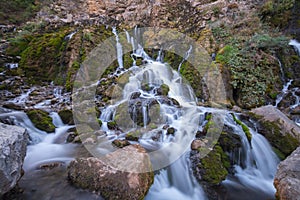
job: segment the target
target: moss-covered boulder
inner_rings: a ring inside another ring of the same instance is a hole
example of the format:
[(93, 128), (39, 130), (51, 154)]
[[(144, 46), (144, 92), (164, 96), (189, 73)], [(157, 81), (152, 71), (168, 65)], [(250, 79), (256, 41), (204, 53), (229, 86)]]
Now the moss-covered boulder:
[(34, 109), (27, 111), (27, 114), (29, 118), (35, 126), (35, 127), (39, 129), (47, 132), (48, 133), (56, 132), (55, 131), (55, 127), (53, 123), (52, 124), (52, 119), (47, 112), (42, 110), (37, 109)]
[(62, 110), (58, 112), (58, 114), (63, 122), (64, 124), (73, 125), (74, 125), (74, 123), (73, 114), (71, 110)]
[(251, 114), (254, 119), (256, 119), (257, 123), (258, 132), (264, 135), (275, 149), (279, 157), (286, 157), (300, 145), (300, 128), (280, 111), (276, 108), (272, 106), (265, 106), (251, 110)]
[(201, 149), (206, 147), (202, 147), (197, 150), (191, 150), (191, 156), (193, 173), (199, 183), (201, 184), (209, 199), (218, 199), (217, 189), (222, 181), (225, 180), (229, 172), (230, 163), (229, 156), (225, 153), (220, 145), (216, 145), (203, 159), (200, 153)]

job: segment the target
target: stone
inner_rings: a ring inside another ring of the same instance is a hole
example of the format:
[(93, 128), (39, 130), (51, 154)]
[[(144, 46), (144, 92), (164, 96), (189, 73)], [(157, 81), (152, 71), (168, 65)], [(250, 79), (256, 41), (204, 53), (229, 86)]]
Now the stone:
[(172, 127), (171, 127), (167, 129), (167, 135), (174, 135), (174, 134), (176, 131), (176, 129)]
[(24, 110), (24, 106), (15, 104), (16, 103), (10, 102), (8, 102), (4, 104), (3, 107), (6, 108), (16, 110)]
[[(152, 171), (149, 157), (145, 150), (139, 145), (130, 145), (116, 151), (105, 156), (108, 160), (95, 158), (96, 157), (83, 158), (79, 158), (71, 162), (68, 168), (68, 176), (70, 181), (76, 186), (84, 189), (88, 189), (99, 193), (104, 199), (143, 199), (152, 184), (154, 179), (154, 175)], [(137, 173), (141, 169), (141, 173)], [(127, 170), (132, 169), (132, 172)]]
[(162, 84), (159, 88), (158, 87), (156, 91), (157, 95), (167, 96), (169, 91), (170, 90), (168, 85), (164, 84)]
[(205, 147), (205, 144), (202, 140), (197, 139), (193, 140), (193, 141), (191, 145), (191, 149), (193, 150), (197, 150), (202, 147)]
[(126, 146), (130, 145), (130, 142), (126, 140), (121, 140), (117, 139), (113, 141), (112, 144), (119, 148), (122, 148)]
[(7, 192), (14, 188), (18, 181), (21, 177), (22, 171), (22, 167), (24, 159), (25, 158), (28, 139), (28, 134), (26, 129), (17, 126), (7, 125), (0, 123), (0, 197)]
[(275, 176), (274, 183), (274, 185), (277, 191), (276, 194), (277, 199), (285, 200), (289, 200), (291, 199), (296, 200), (300, 200), (300, 147), (298, 147), (294, 152), (278, 165), (278, 170)]
[(274, 106), (269, 105), (250, 110), (250, 115), (256, 119), (258, 132), (265, 136), (273, 147), (280, 151), (284, 156), (277, 155), (283, 158), (287, 156), (299, 146), (300, 142), (300, 127), (298, 126), (291, 120)]
[(74, 125), (74, 123), (73, 114), (71, 110), (62, 110), (58, 112), (58, 116), (59, 115), (61, 119), (64, 124), (73, 125)]

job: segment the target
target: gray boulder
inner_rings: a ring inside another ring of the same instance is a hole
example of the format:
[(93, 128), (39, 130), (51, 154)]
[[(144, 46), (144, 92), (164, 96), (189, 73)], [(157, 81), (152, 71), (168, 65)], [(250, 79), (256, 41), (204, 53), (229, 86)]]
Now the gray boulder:
[(26, 129), (16, 126), (8, 125), (0, 123), (0, 197), (5, 193), (12, 189), (17, 183), (20, 178), (21, 178), (23, 161), (26, 154), (26, 150), (28, 138), (28, 135)]
[(278, 199), (285, 200), (300, 200), (300, 147), (298, 147), (291, 155), (287, 157), (287, 159), (281, 162), (278, 167), (278, 170), (275, 177), (274, 182), (274, 186), (276, 187), (277, 191), (276, 195)]

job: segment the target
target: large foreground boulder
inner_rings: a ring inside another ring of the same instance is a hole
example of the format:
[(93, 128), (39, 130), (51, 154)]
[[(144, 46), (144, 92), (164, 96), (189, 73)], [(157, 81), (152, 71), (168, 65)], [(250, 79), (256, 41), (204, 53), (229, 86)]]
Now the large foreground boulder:
[(298, 147), (287, 159), (281, 162), (278, 167), (278, 170), (275, 177), (274, 184), (277, 190), (277, 191), (276, 195), (278, 199), (285, 200), (300, 200), (300, 147)]
[[(70, 180), (75, 186), (93, 191), (99, 192), (104, 199), (143, 199), (153, 182), (154, 178), (153, 172), (146, 172), (152, 169), (151, 168), (149, 157), (145, 150), (140, 145), (130, 145), (116, 151), (105, 156), (104, 159), (99, 159), (94, 157), (84, 158), (79, 158), (71, 162), (68, 168), (68, 176)], [(132, 171), (127, 171), (132, 167)], [(138, 173), (140, 169), (142, 173)], [(110, 163), (104, 160), (107, 159)]]
[(25, 155), (26, 155), (26, 151), (28, 136), (26, 129), (16, 126), (8, 125), (0, 123), (0, 197), (5, 193), (12, 189), (17, 183), (21, 176), (22, 172), (22, 167)]
[(296, 124), (280, 111), (276, 107), (269, 105), (270, 106), (265, 106), (251, 110), (252, 116), (257, 120), (257, 124), (258, 132), (264, 135), (275, 149), (276, 153), (283, 159), (289, 155), (299, 146), (300, 142), (300, 128)]

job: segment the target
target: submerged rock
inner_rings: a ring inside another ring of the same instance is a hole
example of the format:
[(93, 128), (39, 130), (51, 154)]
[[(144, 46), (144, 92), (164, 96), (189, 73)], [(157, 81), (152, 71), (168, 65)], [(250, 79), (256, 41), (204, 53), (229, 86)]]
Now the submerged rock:
[[(150, 161), (145, 149), (138, 145), (130, 145), (116, 151), (106, 156), (111, 165), (108, 165), (104, 160), (93, 157), (87, 158), (79, 158), (71, 162), (68, 168), (68, 176), (71, 182), (78, 187), (98, 192), (106, 199), (143, 199), (153, 182), (154, 178), (153, 172), (149, 172), (137, 173), (136, 171), (140, 169), (143, 171), (151, 171)], [(127, 170), (122, 169), (119, 166), (121, 160), (122, 164)], [(127, 172), (127, 171), (132, 165), (132, 172)], [(118, 166), (111, 166), (115, 164)]]
[(7, 125), (0, 123), (0, 196), (12, 189), (17, 183), (20, 178), (21, 178), (23, 161), (26, 154), (26, 150), (28, 137), (27, 131), (23, 128), (16, 126)]
[(274, 184), (277, 190), (276, 195), (277, 198), (283, 200), (289, 200), (291, 199), (296, 200), (300, 200), (300, 147), (298, 147), (287, 159), (281, 162), (278, 167), (278, 170), (275, 177)]

